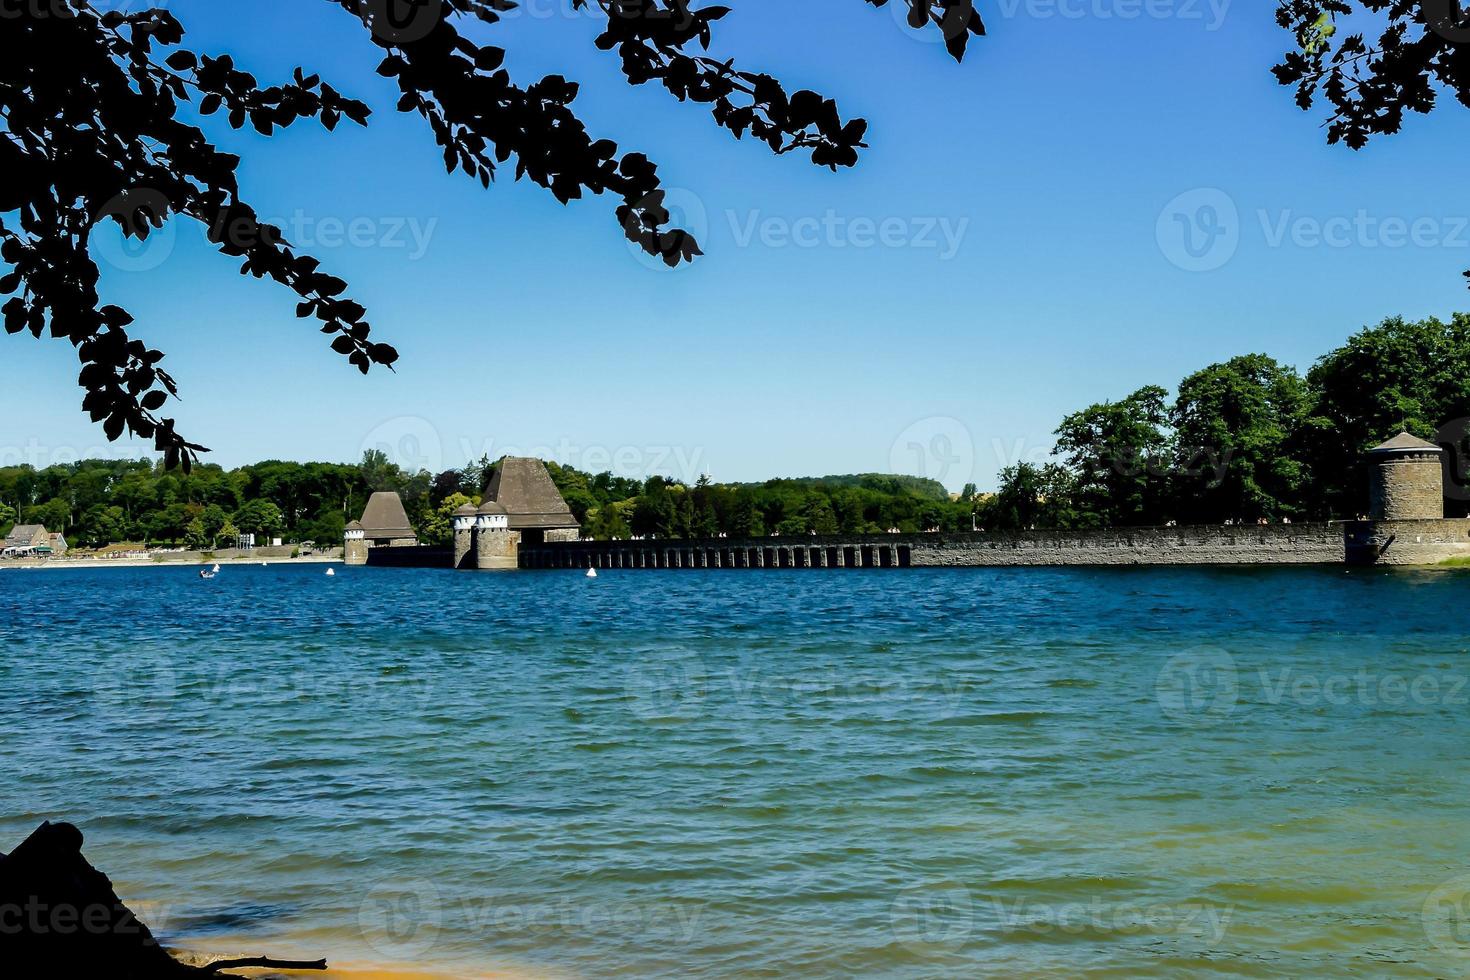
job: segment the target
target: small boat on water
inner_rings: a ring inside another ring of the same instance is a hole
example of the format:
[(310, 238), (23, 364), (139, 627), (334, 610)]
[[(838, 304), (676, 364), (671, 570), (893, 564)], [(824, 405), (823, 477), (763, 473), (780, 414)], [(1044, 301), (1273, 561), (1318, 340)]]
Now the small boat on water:
[(218, 573), (217, 570), (201, 569), (198, 576), (202, 579), (209, 580), (214, 579)]

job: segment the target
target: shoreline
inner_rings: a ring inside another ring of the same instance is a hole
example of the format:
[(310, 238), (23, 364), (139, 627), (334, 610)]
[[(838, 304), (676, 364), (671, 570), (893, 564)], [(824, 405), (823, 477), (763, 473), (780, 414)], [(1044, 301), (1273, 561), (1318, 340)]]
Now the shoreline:
[(250, 566), (296, 564), (315, 565), (345, 563), (341, 557), (319, 556), (245, 558), (241, 557), (183, 560), (164, 558), (82, 559), (8, 560), (0, 563), (0, 570), (66, 570), (112, 568), (167, 567), (195, 568), (219, 564), (222, 569), (232, 566)]

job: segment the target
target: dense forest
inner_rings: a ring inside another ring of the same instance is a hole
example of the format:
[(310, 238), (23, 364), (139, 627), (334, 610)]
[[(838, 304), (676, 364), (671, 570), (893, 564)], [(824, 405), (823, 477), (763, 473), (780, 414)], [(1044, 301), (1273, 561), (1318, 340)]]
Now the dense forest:
[(1163, 387), (1146, 386), (1116, 401), (1089, 406), (1064, 418), (1058, 428), (1054, 462), (1008, 467), (1000, 476), (998, 494), (986, 503), (984, 521), (996, 527), (1085, 527), (1350, 518), (1360, 516), (1368, 504), (1363, 451), (1404, 430), (1447, 447), (1447, 514), (1464, 515), (1466, 440), (1470, 427), (1470, 315), (1456, 314), (1450, 321), (1390, 319), (1353, 335), (1345, 344), (1321, 357), (1305, 375), (1262, 354), (1244, 355), (1203, 368), (1180, 381), (1172, 399)]
[[(1157, 385), (1072, 413), (1057, 428), (1055, 457), (1045, 464), (1020, 463), (1002, 470), (997, 493), (978, 493), (973, 483), (953, 497), (935, 480), (879, 474), (772, 480), (760, 484), (680, 483), (656, 476), (643, 481), (548, 463), (549, 471), (588, 535), (600, 538), (787, 534), (1108, 526), (1354, 517), (1366, 506), (1362, 451), (1403, 429), (1451, 448), (1451, 512), (1464, 513), (1464, 466), (1470, 422), (1470, 315), (1456, 314), (1450, 322), (1392, 319), (1362, 331), (1317, 361), (1304, 376), (1263, 354), (1245, 355), (1198, 370), (1169, 391)], [(63, 531), (73, 546), (96, 547), (123, 541), (210, 548), (231, 546), (239, 533), (336, 545), (373, 490), (397, 490), (425, 543), (447, 542), (453, 509), (478, 499), (495, 466), (490, 460), (440, 474), (406, 472), (376, 451), (354, 464), (267, 461), (231, 470), (202, 464), (187, 475), (156, 460), (89, 460), (69, 465), (0, 467), (0, 533), (19, 521)]]

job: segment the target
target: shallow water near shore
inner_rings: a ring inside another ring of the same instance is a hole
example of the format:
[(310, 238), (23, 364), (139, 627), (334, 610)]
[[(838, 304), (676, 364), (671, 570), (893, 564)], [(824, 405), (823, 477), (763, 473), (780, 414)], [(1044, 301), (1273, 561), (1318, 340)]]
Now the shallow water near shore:
[(184, 947), (442, 971), (451, 976), (1141, 976), (1462, 975), (1470, 962), (1470, 642), (1465, 625), (1470, 572), (1319, 569), (723, 571), (477, 573), (275, 566), (230, 568), (209, 582), (189, 568), (102, 569), (51, 575), (0, 572), (0, 851), (49, 818), (80, 824), (90, 858), (165, 939)]

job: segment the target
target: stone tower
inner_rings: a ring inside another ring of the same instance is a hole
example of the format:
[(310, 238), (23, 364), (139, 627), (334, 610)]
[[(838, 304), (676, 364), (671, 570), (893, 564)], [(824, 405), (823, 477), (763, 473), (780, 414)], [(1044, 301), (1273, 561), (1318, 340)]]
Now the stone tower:
[(493, 500), (486, 500), (477, 511), (475, 534), (476, 568), (483, 570), (498, 570), (517, 569), (519, 562), (520, 533), (510, 530), (507, 512), (504, 506)]
[(1370, 521), (1421, 520), (1440, 520), (1444, 518), (1442, 448), (1404, 432), (1367, 452), (1367, 459), (1370, 469)]
[(454, 512), (451, 519), (453, 534), (453, 567), (457, 569), (474, 568), (476, 563), (475, 546), (475, 531), (477, 520), (477, 508), (472, 504), (466, 503)]
[(365, 565), (368, 557), (364, 530), (362, 524), (355, 520), (346, 525), (344, 535), (344, 562), (349, 565)]

